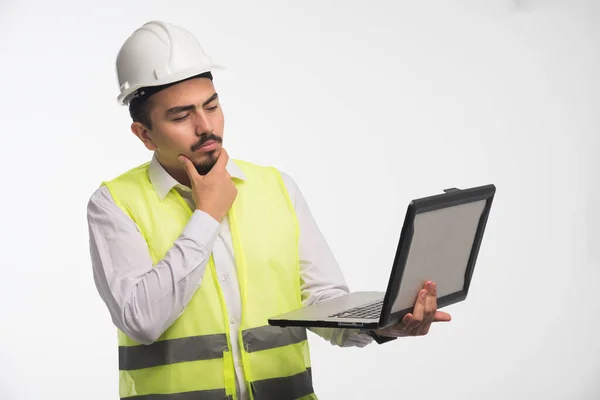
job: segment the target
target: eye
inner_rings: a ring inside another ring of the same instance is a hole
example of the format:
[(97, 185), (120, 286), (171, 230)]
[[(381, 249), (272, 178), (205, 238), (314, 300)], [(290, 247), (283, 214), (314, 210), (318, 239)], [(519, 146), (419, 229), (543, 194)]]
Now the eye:
[(187, 114), (183, 116), (178, 118), (176, 118), (172, 121), (182, 121), (186, 119), (189, 115), (190, 114)]
[(215, 106), (209, 107), (208, 106), (207, 111), (215, 111), (218, 107), (216, 104)]

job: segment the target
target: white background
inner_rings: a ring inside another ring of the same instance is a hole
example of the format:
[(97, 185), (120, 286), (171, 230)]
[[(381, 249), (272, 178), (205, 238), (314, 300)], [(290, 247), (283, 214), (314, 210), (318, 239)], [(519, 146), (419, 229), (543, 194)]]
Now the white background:
[(229, 67), (214, 77), (225, 111), (225, 143), (232, 157), (275, 166), (295, 177), (353, 290), (384, 290), (408, 200), (440, 192), (444, 188), (496, 183), (498, 190), (467, 302), (446, 308), (454, 318), (450, 324), (436, 325), (426, 337), (400, 339), (387, 345), (347, 349), (336, 348), (314, 335), (310, 335), (316, 390), (321, 399), (397, 398), (478, 399), (595, 399), (600, 397), (600, 365), (598, 288), (600, 251), (598, 169), (600, 90), (600, 1), (439, 0), (435, 1), (169, 1), (83, 2), (2, 0), (0, 8), (0, 164), (1, 172), (0, 243), (0, 399), (116, 399), (118, 394), (116, 332), (93, 284), (88, 248), (86, 204), (99, 183), (149, 159), (151, 155), (129, 130), (128, 110), (116, 104), (117, 86), (114, 63), (119, 46), (134, 29), (150, 19), (163, 19), (191, 30), (211, 56)]

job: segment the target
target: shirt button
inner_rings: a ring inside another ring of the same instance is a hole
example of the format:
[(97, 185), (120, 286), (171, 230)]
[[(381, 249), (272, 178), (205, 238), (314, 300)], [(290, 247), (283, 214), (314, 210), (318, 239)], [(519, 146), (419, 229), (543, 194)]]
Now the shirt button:
[(233, 324), (237, 323), (236, 322), (236, 318), (235, 317), (231, 317), (230, 319), (230, 323)]
[(221, 278), (222, 282), (226, 282), (228, 278), (228, 274), (226, 273), (224, 273)]

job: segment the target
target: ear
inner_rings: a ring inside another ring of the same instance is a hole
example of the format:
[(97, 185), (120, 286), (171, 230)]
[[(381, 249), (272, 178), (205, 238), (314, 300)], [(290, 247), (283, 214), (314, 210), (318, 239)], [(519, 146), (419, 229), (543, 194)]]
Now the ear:
[(148, 150), (155, 151), (158, 147), (152, 140), (150, 136), (150, 132), (142, 123), (138, 122), (133, 122), (131, 125), (131, 129), (132, 133), (138, 137), (144, 144)]

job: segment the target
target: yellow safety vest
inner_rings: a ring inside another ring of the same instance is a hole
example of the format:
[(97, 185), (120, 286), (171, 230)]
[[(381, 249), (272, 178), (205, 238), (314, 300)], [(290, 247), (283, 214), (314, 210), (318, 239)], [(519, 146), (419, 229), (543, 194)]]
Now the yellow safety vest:
[[(181, 315), (154, 343), (147, 345), (140, 344), (118, 329), (120, 389), (120, 398), (134, 400), (191, 400), (236, 399), (234, 367), (230, 342), (236, 339), (240, 344), (245, 376), (251, 398), (255, 400), (317, 399), (313, 389), (309, 348), (305, 328), (281, 328), (268, 325), (267, 318), (302, 306), (300, 286), (298, 240), (298, 225), (294, 209), (280, 175), (276, 169), (234, 160), (246, 176), (245, 182), (235, 180), (238, 195), (228, 215), (231, 230), (242, 301), (242, 320), (239, 332), (229, 332), (229, 319), (211, 255), (201, 284)], [(174, 188), (161, 202), (148, 177), (148, 162), (102, 184), (107, 186), (115, 201), (136, 223), (147, 243), (154, 265), (164, 257), (190, 218), (192, 211)]]

